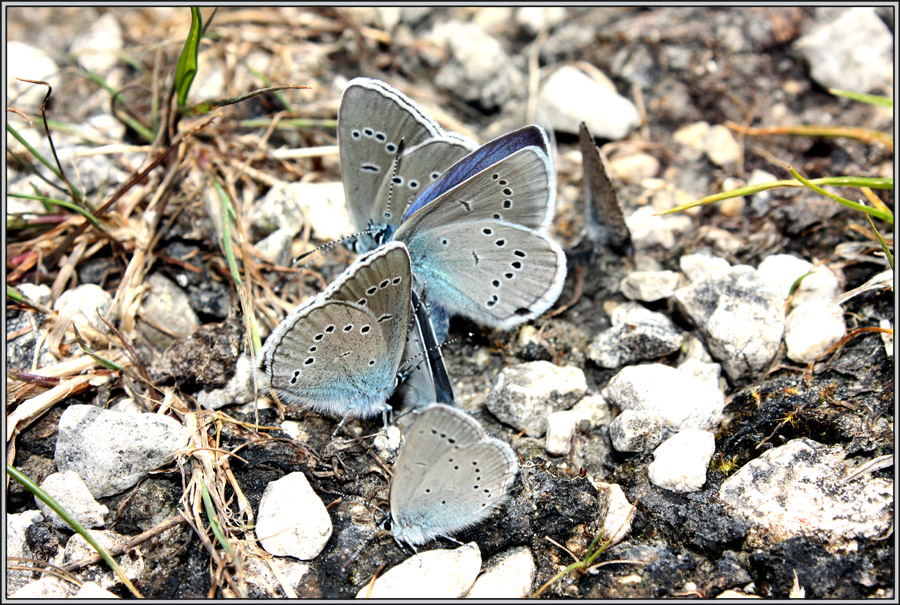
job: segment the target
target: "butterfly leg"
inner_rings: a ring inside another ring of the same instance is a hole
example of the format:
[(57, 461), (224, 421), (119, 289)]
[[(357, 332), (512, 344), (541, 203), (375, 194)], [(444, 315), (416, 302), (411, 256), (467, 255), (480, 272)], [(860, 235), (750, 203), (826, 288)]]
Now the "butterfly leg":
[(334, 438), (337, 433), (356, 409), (352, 406), (350, 406), (347, 412), (340, 421), (335, 429), (330, 437)]

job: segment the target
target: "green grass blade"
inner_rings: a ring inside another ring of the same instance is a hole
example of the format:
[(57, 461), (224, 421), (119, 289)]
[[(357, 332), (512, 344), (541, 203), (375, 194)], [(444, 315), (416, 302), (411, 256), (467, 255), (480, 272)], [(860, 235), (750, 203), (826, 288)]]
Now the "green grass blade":
[(236, 217), (236, 213), (229, 197), (227, 193), (215, 177), (208, 175), (211, 180), (223, 207), (222, 218), (222, 242), (230, 272), (238, 290), (242, 288), (242, 281), (238, 270), (233, 248), (233, 244), (231, 234), (232, 226), (232, 222)]
[(866, 217), (881, 246), (884, 253), (889, 263), (891, 270), (895, 269), (894, 268), (894, 263), (893, 256), (886, 242), (883, 238), (880, 233), (875, 226), (869, 215), (867, 213)]
[(43, 196), (13, 193), (7, 193), (7, 196), (24, 199), (31, 199), (47, 203), (64, 207), (78, 213), (84, 217), (96, 227), (102, 231), (103, 229), (99, 222), (90, 212), (74, 203), (63, 200), (56, 199)]
[[(128, 114), (114, 111), (114, 117), (133, 130), (147, 142), (152, 142), (155, 138), (154, 132), (142, 124), (139, 120)], [(87, 79), (97, 84), (106, 90), (120, 104), (125, 105), (125, 100), (121, 97), (119, 92), (108, 84), (98, 75), (88, 70), (82, 70), (82, 75)]]
[[(299, 129), (322, 128), (327, 128), (336, 129), (337, 125), (336, 119), (309, 119), (297, 118), (280, 120), (276, 126), (276, 129), (287, 129), (294, 130)], [(239, 121), (238, 126), (245, 128), (266, 128), (270, 126), (272, 121), (270, 118), (253, 118)]]
[(879, 106), (893, 108), (893, 99), (888, 97), (857, 92), (838, 89), (829, 89), (830, 94), (837, 96), (849, 98), (856, 101)]
[(43, 164), (58, 178), (62, 181), (64, 181), (63, 177), (53, 162), (51, 162), (46, 158), (26, 140), (22, 136), (8, 121), (6, 125), (7, 132), (11, 134), (18, 141), (37, 159)]
[(198, 71), (198, 57), (203, 25), (199, 7), (191, 7), (192, 23), (177, 63), (175, 75), (175, 85), (177, 94), (178, 106), (182, 108), (186, 106), (187, 98), (192, 82)]
[(803, 177), (791, 167), (788, 167), (795, 178), (806, 186), (819, 194), (829, 198), (838, 203), (848, 207), (877, 217), (893, 225), (893, 216), (889, 211), (887, 212), (857, 203), (826, 191), (817, 185)]
[(25, 475), (7, 462), (6, 468), (8, 475), (14, 479), (43, 502), (55, 512), (76, 532), (80, 535), (91, 545), (114, 572), (119, 579), (136, 598), (143, 598), (137, 589), (125, 575), (113, 558), (97, 541), (90, 532), (69, 514), (59, 503)]
[(206, 486), (204, 481), (202, 488), (202, 497), (207, 517), (210, 523), (210, 527), (217, 540), (228, 555), (234, 557), (234, 551), (229, 541), (222, 530)]
[[(720, 201), (726, 199), (749, 195), (776, 188), (794, 188), (805, 187), (802, 183), (795, 180), (777, 180), (743, 187), (698, 199), (656, 214), (663, 215), (675, 213), (699, 206)], [(869, 187), (875, 189), (893, 189), (893, 178), (839, 176), (837, 177), (825, 177), (808, 181), (814, 185), (846, 187)], [(893, 214), (889, 211), (867, 207), (863, 207), (867, 213), (893, 225)]]

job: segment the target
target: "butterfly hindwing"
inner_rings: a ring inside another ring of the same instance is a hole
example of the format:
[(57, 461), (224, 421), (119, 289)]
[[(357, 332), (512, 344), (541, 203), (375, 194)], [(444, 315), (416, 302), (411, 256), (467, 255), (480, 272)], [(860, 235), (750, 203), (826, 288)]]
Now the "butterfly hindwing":
[(556, 301), (561, 291), (566, 273), (565, 256), (560, 246), (543, 233), (516, 225), (493, 221), (450, 224), (438, 232), (412, 233), (406, 244), (419, 277), (427, 282), (432, 296), (451, 312), (466, 316), (485, 325), (506, 329), (543, 313)]

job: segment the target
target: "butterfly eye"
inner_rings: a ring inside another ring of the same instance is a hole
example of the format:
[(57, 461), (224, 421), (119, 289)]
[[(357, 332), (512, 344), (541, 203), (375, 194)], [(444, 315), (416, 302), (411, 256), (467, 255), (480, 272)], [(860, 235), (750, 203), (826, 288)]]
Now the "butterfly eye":
[(491, 235), (493, 234), (493, 230), (489, 228), (484, 228), (483, 227), (482, 232), (484, 235)]
[(414, 189), (412, 190), (418, 189), (419, 185), (418, 181), (414, 180), (411, 180), (408, 185), (410, 189)]
[(385, 133), (381, 132), (377, 132), (376, 134), (375, 132), (374, 138), (379, 141), (382, 142), (386, 140), (386, 136)]
[(369, 127), (367, 127), (363, 129), (363, 133), (367, 138), (371, 138), (374, 134), (374, 130)]
[(513, 206), (513, 201), (510, 199), (505, 199), (502, 204), (504, 209), (509, 209)]
[(432, 181), (436, 180), (440, 175), (440, 173), (435, 171), (430, 174), (430, 177)]
[(359, 139), (361, 138), (361, 134), (359, 130), (355, 129), (351, 131), (351, 138), (355, 139)]
[(521, 258), (525, 258), (526, 257), (526, 253), (523, 251), (519, 250), (515, 250), (513, 254)]
[(397, 149), (397, 145), (394, 142), (390, 142), (385, 145), (385, 150), (387, 153), (392, 154), (396, 153)]

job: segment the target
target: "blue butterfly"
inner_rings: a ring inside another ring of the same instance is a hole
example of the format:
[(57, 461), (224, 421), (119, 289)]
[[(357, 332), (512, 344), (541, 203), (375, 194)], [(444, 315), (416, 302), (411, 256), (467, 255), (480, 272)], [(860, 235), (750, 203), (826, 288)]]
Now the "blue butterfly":
[(546, 133), (536, 124), (508, 133), (476, 149), (470, 139), (445, 131), (404, 94), (377, 80), (359, 77), (350, 82), (343, 94), (337, 121), (343, 183), (350, 215), (357, 229), (371, 232), (358, 240), (359, 251), (370, 250), (388, 241), (403, 241), (409, 252), (416, 286), (420, 289), (425, 285), (434, 305), (493, 328), (508, 329), (544, 313), (558, 298), (567, 272), (563, 249), (546, 234), (554, 213), (556, 180)]

